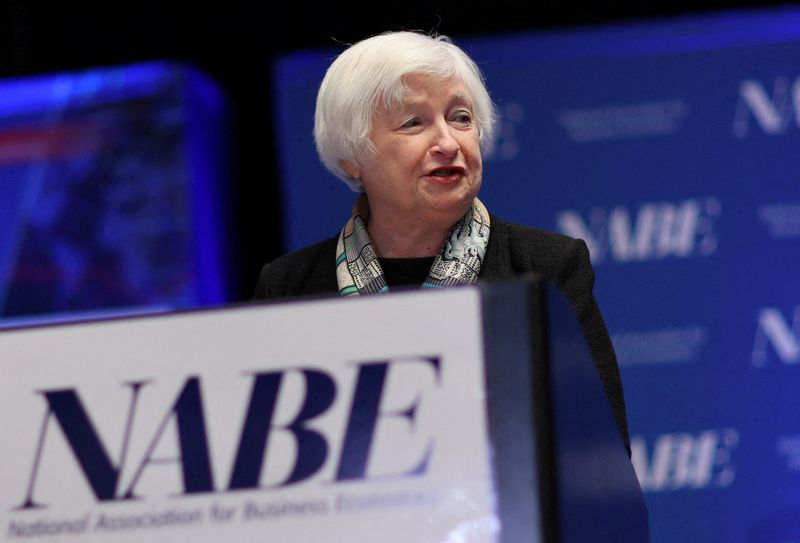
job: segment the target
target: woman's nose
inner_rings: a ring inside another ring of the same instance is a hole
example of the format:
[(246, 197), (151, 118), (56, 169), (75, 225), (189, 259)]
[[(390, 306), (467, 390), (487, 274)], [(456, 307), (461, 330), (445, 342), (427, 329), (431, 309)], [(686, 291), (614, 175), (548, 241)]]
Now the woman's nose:
[(447, 156), (453, 156), (458, 153), (460, 146), (452, 131), (453, 130), (447, 123), (443, 123), (437, 126), (432, 148), (432, 153)]

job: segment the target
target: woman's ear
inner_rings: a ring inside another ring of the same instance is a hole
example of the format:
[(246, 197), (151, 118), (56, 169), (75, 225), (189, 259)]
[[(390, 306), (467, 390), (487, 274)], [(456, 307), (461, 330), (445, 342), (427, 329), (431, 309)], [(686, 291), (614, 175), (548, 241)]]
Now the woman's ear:
[(341, 160), (337, 163), (343, 171), (351, 178), (357, 180), (361, 178), (360, 169), (356, 163), (352, 161), (348, 160)]

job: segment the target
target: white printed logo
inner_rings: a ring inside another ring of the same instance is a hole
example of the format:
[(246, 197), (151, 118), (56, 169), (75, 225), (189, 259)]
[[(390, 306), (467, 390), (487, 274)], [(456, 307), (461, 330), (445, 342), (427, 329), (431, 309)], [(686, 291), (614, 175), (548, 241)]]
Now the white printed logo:
[(622, 205), (609, 210), (594, 207), (590, 212), (587, 221), (577, 210), (564, 210), (556, 216), (557, 227), (562, 233), (585, 240), (591, 253), (591, 259), (594, 264), (601, 264), (609, 253), (614, 260), (620, 262), (648, 261), (674, 257), (706, 256), (715, 252), (718, 244), (714, 223), (721, 211), (721, 204), (715, 197), (689, 199), (679, 202), (653, 202), (642, 204), (635, 211)]
[(644, 437), (638, 436), (631, 440), (632, 461), (642, 489), (647, 492), (673, 491), (683, 489), (697, 489), (727, 487), (735, 481), (736, 471), (732, 456), (739, 443), (739, 433), (733, 429), (705, 430), (697, 434), (681, 433), (661, 434), (650, 448)]
[(734, 135), (739, 138), (746, 138), (750, 133), (751, 119), (755, 120), (758, 127), (766, 134), (777, 135), (785, 133), (793, 121), (800, 128), (800, 76), (792, 82), (786, 77), (777, 77), (773, 80), (771, 90), (756, 80), (749, 79), (741, 81), (739, 87), (739, 98), (733, 124)]
[(489, 142), (484, 153), (485, 160), (498, 160), (503, 161), (515, 159), (519, 153), (520, 147), (516, 134), (518, 125), (521, 125), (524, 119), (524, 111), (522, 105), (517, 102), (509, 102), (498, 108), (498, 120), (494, 140)]
[(666, 100), (621, 105), (611, 104), (594, 108), (584, 108), (564, 110), (557, 114), (556, 120), (565, 132), (570, 141), (577, 143), (631, 139), (675, 134), (679, 132), (689, 112), (689, 106), (681, 99), (668, 99)]
[(751, 359), (752, 364), (756, 366), (762, 366), (766, 363), (770, 350), (775, 353), (780, 361), (786, 364), (795, 364), (800, 363), (800, 305), (794, 308), (791, 325), (779, 309), (772, 307), (763, 308), (759, 311), (757, 329)]

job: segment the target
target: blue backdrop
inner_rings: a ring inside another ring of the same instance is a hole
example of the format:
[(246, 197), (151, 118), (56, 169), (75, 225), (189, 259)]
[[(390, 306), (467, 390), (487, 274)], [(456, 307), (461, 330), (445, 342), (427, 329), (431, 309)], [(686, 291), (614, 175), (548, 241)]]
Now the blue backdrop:
[[(501, 115), (498, 140), (485, 158), (482, 198), (491, 210), (507, 220), (566, 233), (587, 240), (597, 272), (596, 292), (620, 358), (633, 438), (633, 460), (649, 503), (653, 542), (800, 542), (800, 222), (800, 10), (782, 9), (765, 12), (739, 12), (574, 32), (457, 40), (481, 66)], [(295, 249), (336, 233), (348, 216), (354, 196), (318, 164), (311, 136), (314, 98), (323, 73), (336, 51), (291, 54), (275, 64), (276, 102), (288, 249)]]

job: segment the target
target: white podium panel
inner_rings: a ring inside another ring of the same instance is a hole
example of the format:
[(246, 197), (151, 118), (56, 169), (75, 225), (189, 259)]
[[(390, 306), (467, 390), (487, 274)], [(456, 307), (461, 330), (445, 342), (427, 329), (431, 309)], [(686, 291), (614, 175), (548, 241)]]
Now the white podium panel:
[(496, 542), (500, 531), (492, 474), (487, 424), (481, 298), (477, 289), (463, 288), (341, 300), (322, 300), (0, 332), (0, 427), (2, 431), (0, 474), (0, 539), (87, 542), (247, 541), (448, 542)]

